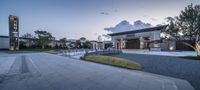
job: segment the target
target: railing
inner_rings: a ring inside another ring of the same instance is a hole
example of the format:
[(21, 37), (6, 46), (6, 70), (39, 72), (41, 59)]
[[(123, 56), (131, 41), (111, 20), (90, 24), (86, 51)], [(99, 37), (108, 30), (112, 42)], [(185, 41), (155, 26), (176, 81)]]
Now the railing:
[(122, 51), (117, 49), (113, 49), (111, 50), (101, 50), (97, 51), (97, 50), (93, 52), (86, 52), (85, 55), (98, 55), (111, 54), (117, 54), (122, 53)]
[(87, 52), (90, 52), (95, 50), (87, 49), (72, 49), (70, 50), (61, 50), (57, 53), (60, 55), (65, 56), (72, 56), (83, 55)]
[(72, 49), (70, 50), (62, 50), (58, 51), (58, 53), (56, 54), (63, 56), (76, 58), (80, 58), (81, 56), (90, 55), (96, 55), (111, 54), (118, 54), (123, 52), (120, 50), (115, 49), (109, 50), (99, 50), (85, 49)]

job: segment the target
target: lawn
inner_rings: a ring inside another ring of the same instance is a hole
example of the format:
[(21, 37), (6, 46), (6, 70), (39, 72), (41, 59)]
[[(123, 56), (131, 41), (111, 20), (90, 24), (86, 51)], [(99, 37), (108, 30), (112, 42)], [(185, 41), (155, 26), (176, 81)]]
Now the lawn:
[(110, 56), (98, 55), (87, 55), (89, 56), (81, 57), (82, 60), (94, 62), (103, 64), (110, 65), (114, 66), (119, 67), (130, 69), (136, 70), (141, 69), (142, 66), (138, 63), (133, 61), (131, 61), (127, 59), (114, 57)]

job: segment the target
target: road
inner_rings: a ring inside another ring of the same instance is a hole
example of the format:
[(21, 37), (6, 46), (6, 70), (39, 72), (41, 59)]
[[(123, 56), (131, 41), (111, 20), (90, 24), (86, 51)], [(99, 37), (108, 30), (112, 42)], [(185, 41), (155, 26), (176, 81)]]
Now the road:
[(190, 60), (176, 57), (172, 56), (153, 55), (137, 54), (127, 54), (126, 53), (122, 54), (114, 55), (112, 56), (124, 58), (135, 61), (141, 64), (142, 64), (143, 67), (142, 70), (143, 71), (156, 74), (163, 75), (176, 78), (180, 78), (188, 81), (196, 90), (200, 90), (200, 61), (198, 60)]
[(50, 54), (44, 53), (24, 53), (22, 54), (6, 54), (0, 55), (0, 90), (194, 90), (193, 88), (187, 81), (179, 79), (169, 77), (153, 74), (140, 71), (123, 69), (105, 65), (89, 62), (79, 60)]

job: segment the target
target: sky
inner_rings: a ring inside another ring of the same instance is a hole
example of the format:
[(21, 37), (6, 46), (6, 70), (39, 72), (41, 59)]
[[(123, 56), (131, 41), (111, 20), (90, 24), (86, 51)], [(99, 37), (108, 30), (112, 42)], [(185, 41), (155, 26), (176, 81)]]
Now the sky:
[(89, 40), (96, 40), (99, 35), (110, 33), (104, 30), (104, 28), (109, 27), (113, 27), (117, 24), (126, 19), (129, 23), (133, 24), (135, 20), (140, 20), (146, 23), (151, 23), (149, 24), (155, 25), (165, 23), (164, 18), (169, 16), (172, 17), (179, 15), (180, 11), (185, 7), (191, 3), (196, 4), (200, 4), (200, 0), (0, 0), (0, 35), (8, 35), (8, 15), (15, 15), (19, 17), (19, 24), (20, 36), (26, 33), (30, 33), (34, 35), (34, 30), (45, 30), (52, 33), (52, 35), (58, 39), (65, 37), (68, 39), (78, 39), (81, 37), (85, 37)]

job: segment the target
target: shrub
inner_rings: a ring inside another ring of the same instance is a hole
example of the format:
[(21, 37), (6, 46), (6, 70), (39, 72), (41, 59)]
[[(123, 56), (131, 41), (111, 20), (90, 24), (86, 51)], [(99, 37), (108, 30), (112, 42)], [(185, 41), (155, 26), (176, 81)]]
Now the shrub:
[(110, 65), (124, 68), (132, 69), (136, 70), (141, 69), (141, 65), (139, 63), (125, 59), (121, 58), (113, 57), (109, 56), (97, 55), (90, 55), (86, 56), (80, 58), (83, 60), (90, 61), (94, 62), (99, 63)]

